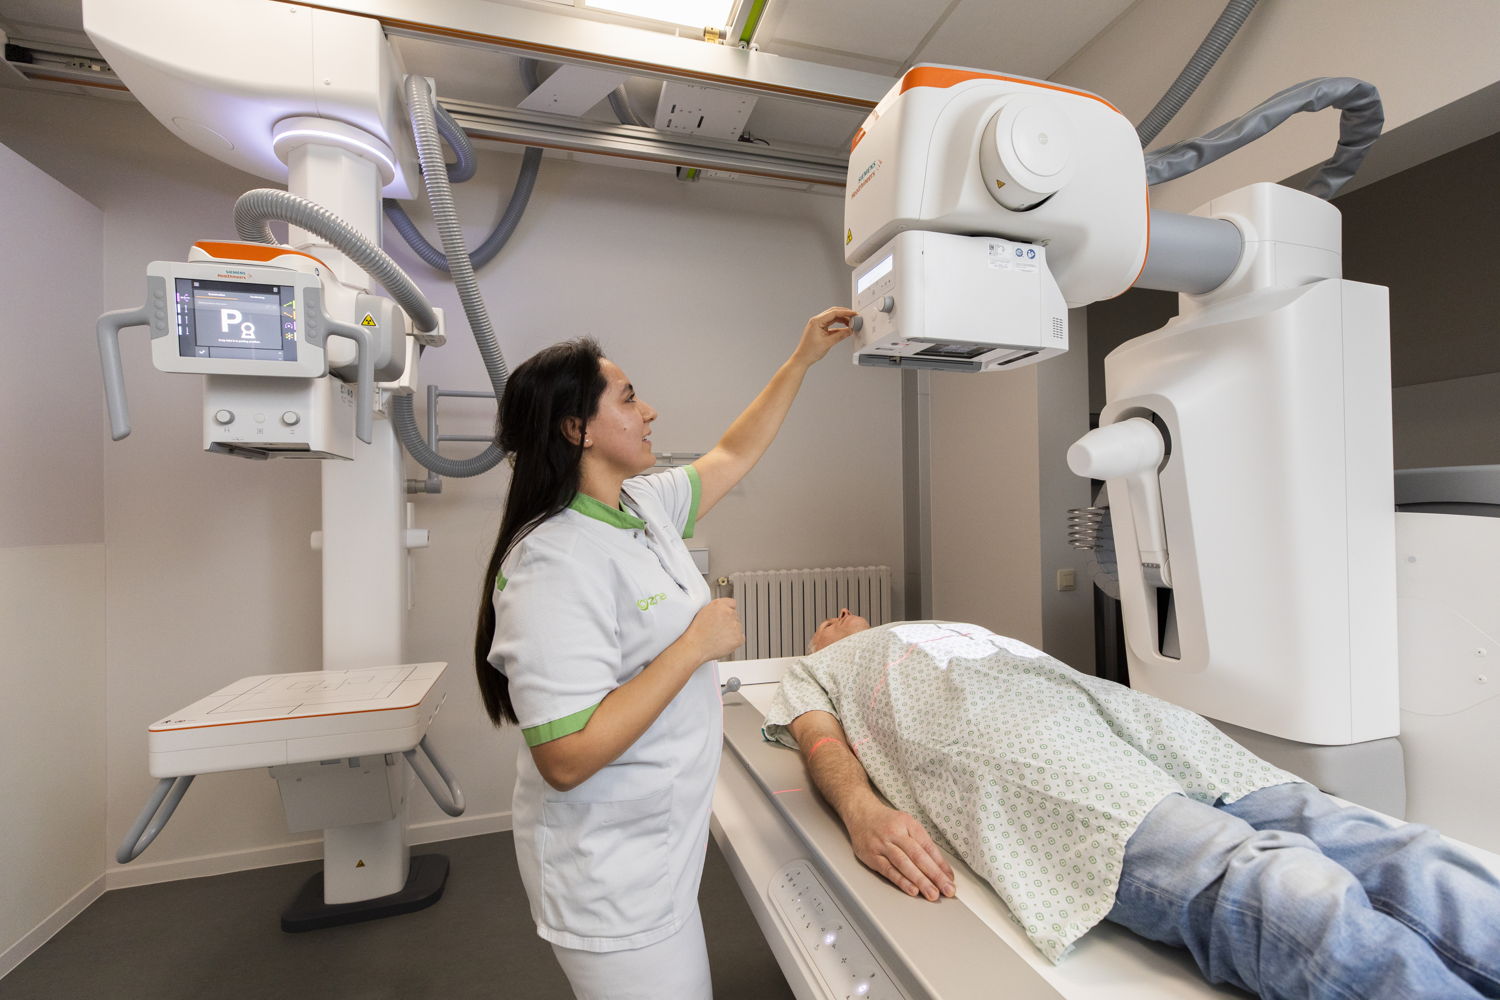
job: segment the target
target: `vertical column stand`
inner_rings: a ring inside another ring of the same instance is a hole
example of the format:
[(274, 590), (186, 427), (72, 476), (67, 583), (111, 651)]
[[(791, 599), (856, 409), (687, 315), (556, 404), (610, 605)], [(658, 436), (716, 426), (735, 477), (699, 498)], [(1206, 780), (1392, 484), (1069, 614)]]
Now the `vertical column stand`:
[[(406, 663), (407, 591), (406, 507), (402, 453), (389, 419), (376, 419), (371, 445), (356, 441), (353, 461), (320, 461), (322, 494), (323, 669), (349, 669)], [(423, 908), (440, 899), (447, 874), (447, 859), (439, 854), (410, 859), (406, 835), (406, 792), (411, 778), (399, 753), (386, 755), (378, 762), (360, 760), (360, 767), (382, 766), (397, 804), (393, 818), (324, 830), (324, 868), (321, 879), (314, 878), (281, 920), (284, 930), (301, 930), (378, 918)], [(380, 175), (375, 163), (347, 149), (310, 143), (291, 152), (288, 190), (329, 209), (377, 244), (381, 236)], [(368, 289), (369, 278), (340, 252), (305, 231), (292, 226), (287, 242), (320, 258), (332, 268), (340, 284), (325, 284), (325, 308), (331, 316), (352, 316), (357, 292)]]

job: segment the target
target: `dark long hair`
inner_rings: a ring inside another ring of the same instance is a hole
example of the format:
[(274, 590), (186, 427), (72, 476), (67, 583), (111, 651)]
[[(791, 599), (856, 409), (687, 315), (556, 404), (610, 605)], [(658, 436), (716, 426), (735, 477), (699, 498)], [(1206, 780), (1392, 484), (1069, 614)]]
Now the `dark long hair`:
[[(504, 721), (518, 723), (509, 695), (507, 678), (487, 661), (496, 629), (493, 595), (501, 565), (511, 548), (534, 527), (567, 507), (580, 489), (583, 429), (596, 413), (606, 382), (600, 366), (602, 351), (592, 338), (582, 338), (548, 347), (525, 361), (511, 374), (500, 404), (498, 444), (511, 457), (512, 474), (499, 533), (481, 588), (474, 651), (476, 675), (487, 714), (498, 727)], [(578, 443), (570, 442), (564, 432), (564, 422), (573, 417), (581, 424)]]

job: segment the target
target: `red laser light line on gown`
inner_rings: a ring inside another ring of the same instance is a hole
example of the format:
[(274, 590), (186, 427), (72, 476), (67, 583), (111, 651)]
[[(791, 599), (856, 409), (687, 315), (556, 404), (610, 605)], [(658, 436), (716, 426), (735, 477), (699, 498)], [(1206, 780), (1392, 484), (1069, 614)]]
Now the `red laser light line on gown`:
[(901, 663), (913, 653), (918, 646), (943, 639), (951, 638), (956, 636), (968, 639), (976, 638), (972, 634), (956, 632), (950, 629), (937, 636), (911, 643), (901, 658), (885, 665), (881, 679), (872, 692), (869, 709), (873, 711), (880, 692), (886, 684), (890, 670)]

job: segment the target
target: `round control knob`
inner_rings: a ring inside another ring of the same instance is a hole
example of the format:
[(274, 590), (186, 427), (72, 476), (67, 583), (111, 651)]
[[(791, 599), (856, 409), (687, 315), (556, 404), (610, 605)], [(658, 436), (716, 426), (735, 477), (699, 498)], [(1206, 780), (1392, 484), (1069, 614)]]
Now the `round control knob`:
[(1073, 171), (1073, 146), (1071, 125), (1066, 115), (1049, 97), (1027, 94), (1010, 97), (991, 118), (986, 127), (980, 148), (981, 169), (989, 194), (1007, 208), (1020, 212), (1035, 207), (1063, 188), (1071, 178)]
[(289, 427), (295, 426), (300, 423), (300, 415), (294, 411), (286, 411), (281, 416), (281, 422), (285, 425)]
[(886, 294), (882, 299), (877, 307), (878, 311), (885, 313), (889, 313), (893, 311), (895, 304), (893, 296)]
[(863, 330), (864, 318), (860, 315), (855, 315), (850, 321), (850, 328), (853, 333), (859, 333)]
[(221, 425), (229, 425), (234, 421), (235, 417), (234, 412), (224, 409), (217, 410), (213, 417), (214, 421)]

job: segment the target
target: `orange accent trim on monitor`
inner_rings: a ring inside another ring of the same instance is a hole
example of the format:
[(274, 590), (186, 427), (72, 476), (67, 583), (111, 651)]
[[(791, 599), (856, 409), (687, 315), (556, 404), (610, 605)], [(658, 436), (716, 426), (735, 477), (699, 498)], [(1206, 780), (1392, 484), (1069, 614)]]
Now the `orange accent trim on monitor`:
[(850, 148), (850, 153), (854, 150), (867, 134), (866, 129), (862, 127), (857, 130), (857, 131), (851, 141)]
[(946, 88), (975, 79), (992, 79), (1049, 89), (1098, 101), (1118, 113), (1118, 109), (1103, 98), (1089, 92), (1029, 79), (1013, 77), (997, 74), (943, 67), (918, 67), (908, 71), (902, 78), (899, 90), (903, 93), (916, 87)]
[(403, 710), (420, 707), (421, 702), (410, 705), (373, 709), (365, 709), (353, 711), (320, 713), (315, 715), (290, 716), (266, 719), (254, 719), (223, 722), (192, 726), (171, 727), (162, 729), (148, 728), (148, 733), (172, 733), (207, 728), (217, 728), (229, 726), (298, 720)]
[(194, 247), (201, 249), (218, 260), (231, 261), (251, 261), (268, 262), (284, 255), (298, 255), (306, 257), (327, 269), (327, 264), (319, 258), (304, 252), (266, 244), (207, 240), (195, 242)]

